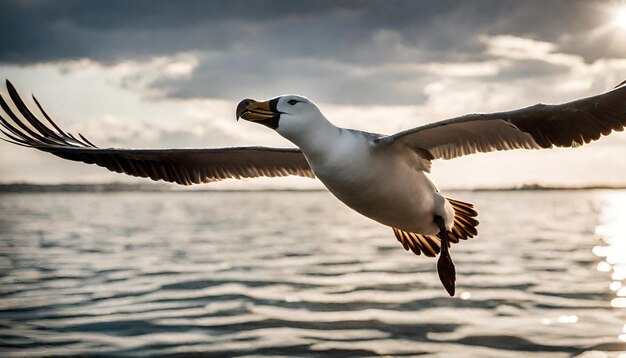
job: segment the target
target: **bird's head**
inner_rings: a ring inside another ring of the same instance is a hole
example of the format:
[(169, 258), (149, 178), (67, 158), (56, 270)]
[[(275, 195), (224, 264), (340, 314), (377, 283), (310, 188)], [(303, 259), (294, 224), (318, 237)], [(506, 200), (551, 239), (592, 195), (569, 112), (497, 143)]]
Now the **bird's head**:
[(316, 105), (311, 101), (305, 97), (296, 95), (284, 95), (261, 103), (251, 99), (245, 99), (240, 102), (237, 107), (236, 112), (237, 119), (241, 118), (248, 121), (258, 123), (266, 126), (275, 130), (284, 137), (293, 141), (300, 135), (314, 129), (316, 125), (322, 124), (325, 119)]

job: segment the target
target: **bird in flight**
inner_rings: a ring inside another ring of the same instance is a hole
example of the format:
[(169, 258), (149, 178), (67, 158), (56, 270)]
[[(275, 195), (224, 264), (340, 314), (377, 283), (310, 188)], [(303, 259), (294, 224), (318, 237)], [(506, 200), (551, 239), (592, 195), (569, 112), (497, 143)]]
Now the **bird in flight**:
[(133, 149), (99, 148), (82, 135), (73, 135), (62, 130), (32, 97), (47, 124), (28, 108), (8, 80), (6, 86), (16, 113), (0, 95), (0, 105), (7, 116), (0, 116), (0, 130), (5, 136), (4, 140), (14, 144), (44, 151), (65, 159), (98, 165), (115, 172), (185, 185), (213, 182), (230, 178), (275, 177), (294, 175), (319, 179), (333, 195), (349, 207), (367, 217), (392, 228), (395, 236), (405, 249), (419, 255), (439, 258), (437, 264), (438, 275), (446, 291), (453, 297), (455, 291), (456, 271), (449, 251), (451, 244), (477, 236), (477, 213), (471, 204), (443, 196), (426, 175), (434, 159), (450, 159), (475, 153), (520, 149), (543, 149), (555, 147), (577, 147), (624, 128), (626, 121), (626, 81), (606, 93), (559, 105), (539, 104), (518, 110), (486, 114), (471, 114), (425, 125), (390, 135), (384, 135), (338, 127), (332, 124), (312, 101), (302, 96), (286, 95), (263, 102), (247, 99), (241, 100), (236, 109), (236, 117), (268, 127), (295, 144), (298, 148), (241, 147), (198, 149)]

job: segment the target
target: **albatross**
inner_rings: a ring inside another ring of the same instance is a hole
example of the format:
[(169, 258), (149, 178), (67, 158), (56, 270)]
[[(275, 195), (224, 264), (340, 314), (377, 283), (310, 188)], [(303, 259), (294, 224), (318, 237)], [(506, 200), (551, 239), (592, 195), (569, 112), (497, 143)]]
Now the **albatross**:
[(451, 159), (469, 154), (518, 149), (544, 149), (556, 147), (577, 147), (623, 129), (626, 122), (626, 81), (606, 93), (558, 105), (539, 104), (517, 110), (486, 114), (471, 114), (421, 126), (390, 135), (384, 135), (338, 127), (331, 123), (310, 99), (296, 95), (284, 95), (265, 101), (243, 100), (236, 106), (236, 117), (268, 127), (294, 144), (297, 148), (241, 147), (199, 149), (133, 149), (99, 148), (81, 134), (73, 135), (62, 130), (45, 111), (33, 95), (33, 99), (46, 123), (28, 108), (12, 84), (7, 79), (6, 86), (16, 113), (0, 95), (0, 105), (7, 116), (0, 116), (1, 131), (8, 142), (46, 152), (65, 159), (98, 165), (115, 172), (185, 185), (213, 182), (231, 178), (299, 176), (319, 179), (332, 194), (353, 210), (392, 229), (395, 236), (405, 249), (419, 255), (439, 258), (437, 264), (438, 275), (448, 294), (453, 296), (455, 292), (456, 270), (450, 255), (451, 244), (477, 236), (477, 213), (472, 204), (443, 196), (428, 176), (432, 160)]

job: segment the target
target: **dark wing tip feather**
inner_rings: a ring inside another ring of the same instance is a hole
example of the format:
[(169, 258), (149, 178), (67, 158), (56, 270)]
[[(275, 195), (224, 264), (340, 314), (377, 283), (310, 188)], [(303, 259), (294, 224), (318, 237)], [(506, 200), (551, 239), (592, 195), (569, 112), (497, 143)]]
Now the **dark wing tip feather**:
[(524, 110), (510, 112), (507, 121), (522, 131), (531, 135), (535, 141), (541, 148), (563, 147), (577, 147), (599, 139), (603, 136), (609, 135), (614, 131), (623, 131), (626, 121), (626, 81), (623, 81), (613, 89), (600, 95), (586, 98), (563, 104), (539, 107), (530, 107)]
[(88, 144), (75, 139), (74, 137), (62, 131), (43, 110), (38, 101), (32, 96), (37, 106), (54, 129), (49, 128), (46, 124), (30, 111), (11, 82), (6, 78), (6, 87), (12, 102), (17, 111), (15, 113), (1, 95), (0, 98), (0, 106), (8, 116), (7, 120), (0, 115), (0, 125), (7, 131), (2, 133), (11, 139), (20, 143), (25, 146), (40, 148), (46, 146), (75, 147), (96, 147), (83, 137), (82, 137)]

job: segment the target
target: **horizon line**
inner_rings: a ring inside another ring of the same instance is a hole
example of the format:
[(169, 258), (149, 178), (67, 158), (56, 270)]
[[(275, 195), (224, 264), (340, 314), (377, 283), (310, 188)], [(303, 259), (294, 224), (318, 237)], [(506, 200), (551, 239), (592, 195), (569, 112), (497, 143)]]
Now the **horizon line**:
[[(75, 182), (48, 183), (28, 182), (0, 182), (0, 193), (59, 192), (317, 192), (328, 191), (324, 188), (299, 188), (287, 187), (240, 189), (229, 188), (225, 189), (210, 189), (205, 187), (195, 186), (196, 188), (185, 186), (180, 186), (172, 183), (160, 182), (137, 183), (117, 182), (89, 182), (85, 183)], [(581, 185), (555, 185), (531, 183), (511, 186), (474, 187), (462, 188), (443, 188), (442, 191), (527, 191), (570, 190), (626, 190), (626, 184), (620, 185), (603, 184)]]

